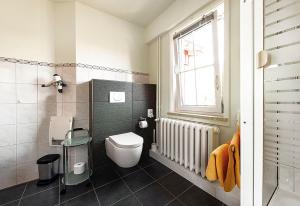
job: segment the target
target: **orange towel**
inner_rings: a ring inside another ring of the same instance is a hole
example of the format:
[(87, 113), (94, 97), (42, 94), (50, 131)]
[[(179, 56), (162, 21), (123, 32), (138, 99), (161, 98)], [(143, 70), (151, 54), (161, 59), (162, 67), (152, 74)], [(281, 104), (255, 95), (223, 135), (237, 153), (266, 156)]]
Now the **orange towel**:
[(228, 192), (232, 190), (235, 186), (236, 184), (239, 188), (240, 186), (240, 134), (239, 129), (234, 135), (232, 139), (228, 148), (229, 161), (228, 162), (227, 172), (224, 187), (224, 191)]
[(228, 150), (229, 146), (228, 144), (224, 144), (220, 146), (211, 153), (206, 171), (206, 176), (208, 180), (212, 181), (219, 180), (221, 186), (223, 187), (224, 185), (225, 180), (227, 172), (228, 162), (229, 157), (228, 156)]

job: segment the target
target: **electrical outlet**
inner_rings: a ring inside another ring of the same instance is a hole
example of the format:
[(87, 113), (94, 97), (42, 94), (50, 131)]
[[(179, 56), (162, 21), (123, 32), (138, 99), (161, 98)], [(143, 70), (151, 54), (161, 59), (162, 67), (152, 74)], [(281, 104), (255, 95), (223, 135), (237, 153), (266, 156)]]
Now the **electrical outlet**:
[(154, 109), (148, 109), (147, 112), (147, 117), (149, 118), (153, 118), (154, 117), (153, 110)]

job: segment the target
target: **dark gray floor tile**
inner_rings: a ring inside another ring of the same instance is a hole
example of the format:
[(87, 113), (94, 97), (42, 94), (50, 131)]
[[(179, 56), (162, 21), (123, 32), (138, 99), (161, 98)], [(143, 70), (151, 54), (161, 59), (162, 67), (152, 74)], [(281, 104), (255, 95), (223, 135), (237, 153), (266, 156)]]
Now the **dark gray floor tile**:
[(23, 184), (22, 184), (11, 187), (1, 190), (0, 191), (0, 205), (3, 204), (10, 202), (17, 199), (21, 198), (22, 194), (23, 194), (26, 184), (27, 183)]
[(17, 201), (13, 201), (9, 203), (2, 205), (5, 206), (18, 206), (18, 204), (20, 200), (15, 200)]
[(107, 165), (102, 167), (101, 167), (97, 169), (96, 170), (92, 176), (91, 179), (92, 183), (94, 186), (96, 188), (112, 181), (120, 178), (118, 174), (114, 171), (114, 167), (111, 165)]
[(51, 188), (56, 187), (58, 186), (59, 182), (58, 177), (55, 181), (47, 185), (39, 186), (37, 186), (37, 184), (38, 180), (35, 180), (28, 182), (23, 196), (25, 196), (37, 193)]
[(187, 206), (200, 206), (198, 205), (205, 206), (222, 206), (222, 202), (221, 202), (209, 194), (199, 188), (195, 186), (193, 186), (181, 195), (179, 196), (179, 200), (185, 204)]
[(172, 200), (173, 198), (173, 196), (169, 193), (157, 183), (154, 183), (137, 192), (136, 195), (139, 200), (143, 205), (144, 206), (162, 206), (166, 204)]
[(153, 164), (148, 167), (144, 168), (148, 174), (152, 176), (155, 180), (156, 179), (160, 178), (166, 175), (171, 172), (171, 170), (165, 166), (160, 163), (159, 164), (158, 162)]
[(141, 202), (140, 204), (139, 202), (134, 196), (130, 196), (126, 198), (122, 200), (121, 200), (118, 202), (113, 205), (115, 206), (141, 206)]
[(66, 188), (66, 192), (65, 194), (61, 194), (60, 197), (61, 202), (64, 202), (70, 200), (70, 199), (75, 197), (92, 190), (93, 189), (91, 184), (90, 184), (88, 180), (84, 182), (77, 185), (71, 186), (67, 186)]
[(84, 206), (82, 205), (89, 206), (99, 206), (99, 204), (98, 202), (94, 191), (92, 191), (80, 196), (66, 202), (60, 205), (67, 206)]
[(167, 204), (167, 206), (184, 206), (182, 203), (177, 200), (173, 200), (173, 201)]
[(59, 190), (57, 186), (56, 188), (55, 188), (42, 192), (29, 196), (26, 197), (21, 199), (20, 206), (52, 206), (59, 203)]
[(157, 161), (147, 155), (143, 155), (140, 159), (139, 163), (137, 164), (141, 167), (145, 167), (150, 165), (156, 162), (157, 162)]
[(100, 201), (101, 206), (105, 206), (110, 205), (131, 194), (130, 190), (127, 187), (123, 182), (122, 180), (118, 180), (102, 187), (98, 188), (96, 191), (98, 198)]
[(138, 170), (139, 169), (141, 169), (137, 166), (136, 166), (128, 168), (122, 168), (116, 165), (115, 164), (115, 169), (118, 174), (123, 177), (124, 176), (134, 172)]
[(192, 185), (192, 183), (188, 181), (179, 175), (174, 172), (173, 172), (159, 180), (159, 183), (166, 187), (168, 191), (172, 193), (172, 194), (176, 196), (185, 191), (186, 189)]
[(124, 180), (131, 190), (134, 192), (143, 187), (149, 184), (155, 180), (152, 178), (142, 170), (140, 170), (136, 172), (125, 177), (124, 176)]

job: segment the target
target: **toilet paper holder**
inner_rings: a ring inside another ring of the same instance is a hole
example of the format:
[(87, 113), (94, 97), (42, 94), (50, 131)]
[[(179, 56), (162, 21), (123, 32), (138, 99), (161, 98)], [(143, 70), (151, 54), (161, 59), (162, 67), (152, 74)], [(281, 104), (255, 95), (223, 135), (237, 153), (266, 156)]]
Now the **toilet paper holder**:
[(140, 117), (139, 120), (139, 126), (141, 129), (149, 127), (148, 126), (148, 124), (146, 118), (142, 117)]

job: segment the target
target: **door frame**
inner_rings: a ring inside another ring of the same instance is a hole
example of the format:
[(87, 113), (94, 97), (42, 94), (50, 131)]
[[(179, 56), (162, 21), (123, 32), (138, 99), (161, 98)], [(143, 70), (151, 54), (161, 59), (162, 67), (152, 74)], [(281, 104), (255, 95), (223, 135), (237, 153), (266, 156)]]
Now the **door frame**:
[(240, 36), (241, 41), (240, 45), (240, 60), (241, 64), (240, 81), (241, 88), (240, 92), (241, 122), (241, 202), (241, 206), (262, 206), (263, 184), (263, 69), (256, 69), (257, 59), (256, 54), (263, 49), (263, 0), (241, 0), (240, 17), (241, 15)]
[(241, 150), (241, 179), (240, 202), (240, 206), (254, 206), (254, 71), (254, 9), (254, 0), (240, 0), (240, 100), (241, 122), (241, 144), (240, 142)]

